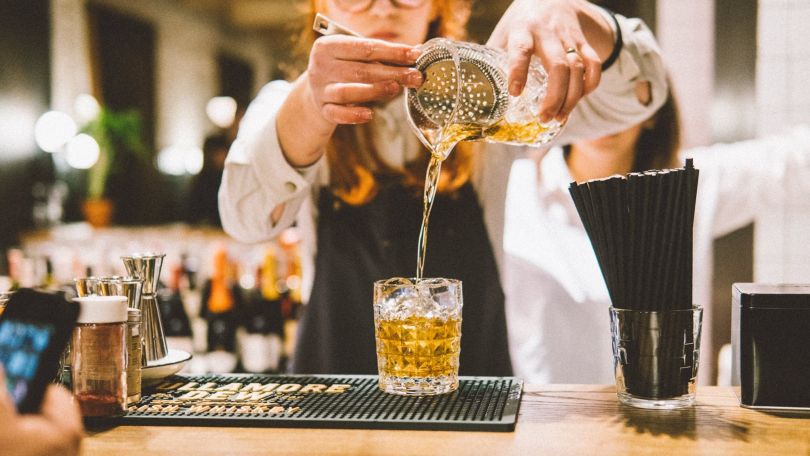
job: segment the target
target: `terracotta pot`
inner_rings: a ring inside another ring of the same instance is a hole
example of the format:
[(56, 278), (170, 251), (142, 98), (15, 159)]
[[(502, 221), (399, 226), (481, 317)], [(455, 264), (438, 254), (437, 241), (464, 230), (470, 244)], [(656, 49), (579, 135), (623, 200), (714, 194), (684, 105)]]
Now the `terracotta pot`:
[(114, 206), (111, 200), (106, 198), (92, 198), (84, 201), (82, 207), (82, 211), (86, 221), (96, 228), (109, 226), (111, 224), (114, 211)]

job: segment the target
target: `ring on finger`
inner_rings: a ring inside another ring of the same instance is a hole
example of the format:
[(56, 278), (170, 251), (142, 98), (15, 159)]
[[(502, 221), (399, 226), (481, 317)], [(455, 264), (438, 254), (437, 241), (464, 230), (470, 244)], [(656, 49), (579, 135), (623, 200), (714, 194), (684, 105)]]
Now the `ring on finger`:
[(565, 52), (567, 56), (569, 54), (574, 54), (578, 57), (580, 57), (579, 53), (577, 49), (573, 47), (567, 47)]

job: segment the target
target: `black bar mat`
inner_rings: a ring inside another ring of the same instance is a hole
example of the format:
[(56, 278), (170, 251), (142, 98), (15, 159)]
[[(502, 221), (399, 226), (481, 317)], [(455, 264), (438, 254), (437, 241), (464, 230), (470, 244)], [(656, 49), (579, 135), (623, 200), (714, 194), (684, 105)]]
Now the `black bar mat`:
[(156, 387), (146, 390), (142, 400), (129, 406), (127, 413), (121, 417), (91, 420), (88, 424), (215, 426), (343, 428), (484, 431), (514, 431), (523, 382), (513, 377), (461, 377), (458, 391), (438, 396), (412, 397), (386, 394), (378, 389), (377, 376), (327, 375), (274, 375), (226, 374), (195, 376), (180, 375), (171, 377)]

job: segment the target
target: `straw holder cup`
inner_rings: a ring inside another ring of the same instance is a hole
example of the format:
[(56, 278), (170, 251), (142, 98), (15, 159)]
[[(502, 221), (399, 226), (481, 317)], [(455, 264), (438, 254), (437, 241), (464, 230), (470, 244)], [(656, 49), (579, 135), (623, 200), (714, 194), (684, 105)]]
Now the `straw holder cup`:
[(696, 306), (691, 309), (660, 311), (645, 311), (610, 308), (611, 330), (617, 393), (620, 402), (635, 407), (654, 409), (672, 409), (692, 406), (695, 399), (703, 308)]

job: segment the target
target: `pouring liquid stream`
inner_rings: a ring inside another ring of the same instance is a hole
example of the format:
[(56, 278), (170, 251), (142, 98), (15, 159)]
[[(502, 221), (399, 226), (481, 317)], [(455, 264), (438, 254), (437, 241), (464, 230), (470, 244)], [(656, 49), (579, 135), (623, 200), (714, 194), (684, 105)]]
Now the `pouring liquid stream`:
[(442, 163), (449, 155), (457, 143), (463, 140), (471, 139), (479, 136), (481, 131), (480, 127), (472, 125), (453, 124), (449, 126), (438, 135), (437, 140), (430, 146), (431, 158), (426, 173), (423, 201), (423, 214), (418, 243), (416, 279), (421, 280), (423, 276), (426, 253), (429, 219), (440, 179)]
[[(537, 120), (524, 123), (510, 123), (502, 119), (493, 125), (487, 127), (471, 124), (452, 124), (442, 129), (436, 137), (436, 141), (430, 141), (431, 157), (426, 174), (423, 202), (423, 215), (418, 244), (416, 279), (420, 280), (423, 276), (426, 253), (429, 219), (439, 182), (442, 163), (450, 154), (459, 141), (483, 139), (489, 141), (517, 144), (533, 144), (548, 128)], [(423, 132), (424, 138), (430, 138), (429, 134)]]

